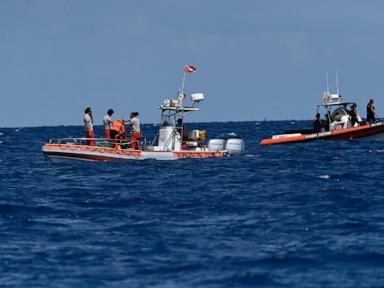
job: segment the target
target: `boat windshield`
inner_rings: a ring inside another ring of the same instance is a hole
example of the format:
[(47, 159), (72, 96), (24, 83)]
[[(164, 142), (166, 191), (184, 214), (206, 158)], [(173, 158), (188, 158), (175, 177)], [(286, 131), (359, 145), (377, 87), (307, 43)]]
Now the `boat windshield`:
[(329, 115), (331, 121), (340, 121), (341, 117), (345, 115), (349, 115), (349, 112), (352, 108), (354, 105), (356, 108), (356, 104), (353, 102), (342, 102), (344, 103), (337, 104), (331, 103), (333, 104), (321, 105), (316, 106), (318, 107), (317, 112), (320, 112), (325, 110), (326, 114), (325, 113), (327, 119), (327, 115)]
[(346, 108), (341, 106), (339, 107), (332, 112), (331, 117), (331, 121), (341, 121), (341, 119), (344, 115), (348, 115), (347, 111), (344, 109)]

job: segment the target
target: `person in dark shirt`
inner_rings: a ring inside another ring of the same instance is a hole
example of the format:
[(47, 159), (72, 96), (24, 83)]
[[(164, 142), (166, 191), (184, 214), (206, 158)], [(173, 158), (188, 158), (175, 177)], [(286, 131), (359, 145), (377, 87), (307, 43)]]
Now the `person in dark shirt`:
[(375, 110), (374, 101), (373, 99), (370, 99), (369, 103), (367, 105), (367, 122), (370, 124), (374, 123), (376, 120), (376, 114)]
[(324, 131), (329, 131), (329, 114), (327, 113), (328, 114), (324, 114), (324, 119), (321, 120), (321, 124), (323, 130), (324, 128)]
[(351, 121), (352, 127), (354, 127), (356, 123), (359, 123), (358, 114), (356, 109), (357, 105), (356, 104), (352, 104), (351, 109), (349, 112), (350, 117)]
[(177, 120), (177, 124), (176, 128), (180, 135), (182, 135), (182, 137), (183, 141), (187, 141), (188, 139), (188, 132), (185, 124), (182, 118), (180, 118)]
[(316, 113), (315, 117), (313, 121), (314, 132), (317, 133), (321, 131), (321, 126), (320, 113)]

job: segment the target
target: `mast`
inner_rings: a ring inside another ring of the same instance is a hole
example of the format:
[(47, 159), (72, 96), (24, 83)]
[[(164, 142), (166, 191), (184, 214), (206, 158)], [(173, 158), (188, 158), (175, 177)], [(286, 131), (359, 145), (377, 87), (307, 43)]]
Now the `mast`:
[(339, 93), (339, 85), (338, 76), (338, 72), (336, 69), (336, 81), (337, 95), (341, 95)]
[(183, 74), (182, 83), (180, 91), (181, 94), (184, 94), (184, 88), (186, 76), (186, 72), (184, 70)]

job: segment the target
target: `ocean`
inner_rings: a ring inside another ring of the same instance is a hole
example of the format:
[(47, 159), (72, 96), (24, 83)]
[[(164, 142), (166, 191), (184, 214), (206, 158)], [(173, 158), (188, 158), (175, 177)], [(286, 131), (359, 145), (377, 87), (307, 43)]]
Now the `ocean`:
[[(73, 136), (83, 136), (83, 128), (79, 126), (24, 128), (0, 128), (0, 287), (266, 287), (384, 287), (384, 196), (383, 171), (384, 143), (359, 141), (319, 142), (270, 146), (258, 146), (259, 140), (288, 129), (311, 128), (311, 121), (268, 121), (262, 122), (192, 123), (193, 128), (207, 130), (207, 138), (241, 137), (245, 140), (246, 152), (242, 157), (211, 159), (185, 159), (174, 161), (147, 160), (116, 163), (74, 162), (62, 164), (53, 163), (41, 153), (41, 145), (50, 138)], [(154, 137), (159, 126), (148, 124), (143, 126), (143, 135), (149, 138)], [(96, 134), (102, 136), (101, 127), (97, 127)]]

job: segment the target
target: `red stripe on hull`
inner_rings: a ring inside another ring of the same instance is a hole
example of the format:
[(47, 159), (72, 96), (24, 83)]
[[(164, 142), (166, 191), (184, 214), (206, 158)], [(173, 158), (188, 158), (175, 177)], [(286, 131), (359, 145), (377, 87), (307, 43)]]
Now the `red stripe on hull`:
[(355, 131), (355, 130), (349, 132), (338, 134), (333, 134), (330, 136), (330, 140), (349, 140), (356, 139), (373, 136), (379, 134), (384, 133), (384, 125), (379, 125), (381, 126), (370, 127), (368, 128)]
[(174, 156), (178, 158), (219, 158), (224, 157), (225, 154), (221, 151), (203, 151), (199, 152), (195, 151), (180, 151), (178, 152), (173, 152)]

